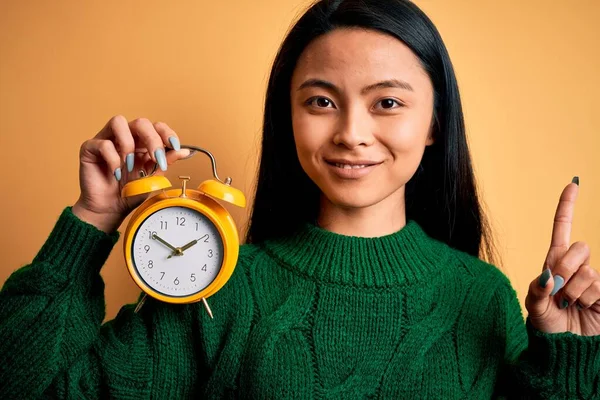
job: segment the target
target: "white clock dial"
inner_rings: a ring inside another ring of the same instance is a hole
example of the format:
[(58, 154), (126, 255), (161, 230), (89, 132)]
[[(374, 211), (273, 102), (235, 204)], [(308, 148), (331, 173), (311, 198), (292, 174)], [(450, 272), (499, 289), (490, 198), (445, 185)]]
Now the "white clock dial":
[(173, 297), (181, 297), (195, 294), (207, 287), (216, 277), (220, 270), (223, 259), (223, 244), (220, 234), (215, 226), (207, 217), (195, 210), (184, 207), (169, 207), (155, 212), (144, 220), (135, 234), (131, 251), (135, 269), (140, 278), (150, 287), (161, 294)]

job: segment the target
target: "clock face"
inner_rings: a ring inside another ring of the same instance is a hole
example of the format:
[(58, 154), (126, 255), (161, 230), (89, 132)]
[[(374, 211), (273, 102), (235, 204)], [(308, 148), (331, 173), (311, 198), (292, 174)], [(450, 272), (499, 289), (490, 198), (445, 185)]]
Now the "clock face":
[(204, 289), (215, 279), (219, 272), (223, 261), (223, 244), (220, 234), (215, 226), (206, 216), (195, 210), (184, 207), (169, 207), (157, 211), (149, 216), (142, 222), (133, 239), (132, 252), (132, 259), (138, 275), (152, 289), (164, 295), (174, 297), (190, 296)]

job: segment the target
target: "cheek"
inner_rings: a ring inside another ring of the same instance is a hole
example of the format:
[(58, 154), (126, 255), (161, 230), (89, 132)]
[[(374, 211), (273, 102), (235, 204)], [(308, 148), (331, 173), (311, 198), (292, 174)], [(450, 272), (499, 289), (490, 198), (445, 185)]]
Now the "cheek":
[(306, 159), (310, 158), (321, 148), (326, 144), (329, 139), (329, 133), (330, 131), (328, 119), (327, 117), (311, 115), (307, 113), (302, 113), (292, 116), (292, 125), (294, 138), (300, 159)]
[(427, 141), (429, 134), (429, 121), (426, 116), (416, 118), (407, 118), (399, 122), (390, 123), (385, 130), (385, 134), (381, 136), (380, 140), (384, 146), (388, 149), (392, 156), (396, 165), (400, 168), (405, 169), (416, 170), (421, 160)]

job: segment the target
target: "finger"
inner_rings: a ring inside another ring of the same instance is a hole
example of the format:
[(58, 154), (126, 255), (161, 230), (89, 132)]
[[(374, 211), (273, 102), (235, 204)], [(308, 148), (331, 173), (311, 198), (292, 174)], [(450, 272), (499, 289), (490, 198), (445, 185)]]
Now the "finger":
[(96, 137), (100, 139), (106, 139), (115, 141), (115, 146), (120, 155), (122, 160), (126, 163), (129, 171), (131, 171), (133, 165), (135, 146), (135, 142), (134, 137), (131, 132), (127, 121), (125, 117), (121, 115), (118, 115), (111, 118), (107, 123), (104, 128), (100, 131)]
[(600, 305), (600, 278), (598, 278), (582, 293), (578, 300), (579, 306), (584, 309), (587, 309), (593, 306)]
[(147, 150), (145, 149), (136, 149), (133, 153), (133, 155), (130, 160), (128, 155), (126, 173), (127, 181), (138, 178), (142, 177), (141, 173), (142, 169), (146, 175), (149, 171), (147, 165), (148, 164), (150, 165), (150, 169), (154, 167), (155, 164), (152, 160)]
[[(148, 175), (149, 175), (155, 166), (156, 164), (152, 159), (148, 153), (146, 153), (141, 155), (141, 167), (147, 176)], [(163, 171), (157, 170), (156, 173), (158, 174)]]
[(90, 139), (83, 143), (80, 150), (80, 158), (81, 162), (86, 162), (99, 163), (104, 162), (108, 169), (110, 170), (117, 180), (121, 180), (121, 159), (117, 151), (113, 142), (109, 140), (99, 139)]
[[(148, 152), (145, 151), (141, 152), (136, 152), (135, 156), (136, 158), (135, 165), (139, 165), (146, 175), (149, 175), (155, 167), (155, 163), (151, 158)], [(174, 150), (167, 152), (166, 157), (167, 165), (171, 165), (177, 161), (184, 159), (190, 155), (191, 151), (185, 148), (178, 151), (174, 151)], [(161, 170), (156, 170), (155, 173), (157, 175), (163, 175)]]
[(574, 182), (579, 181), (575, 177), (572, 183), (566, 186), (561, 195), (555, 214), (550, 248), (556, 247), (569, 248), (571, 232), (575, 203), (577, 197), (579, 185)]
[(588, 264), (582, 265), (569, 281), (562, 289), (562, 297), (566, 302), (565, 306), (574, 304), (582, 295), (595, 281), (600, 280), (597, 272)]
[(552, 270), (554, 277), (554, 287), (551, 296), (555, 295), (560, 290), (566, 285), (574, 274), (579, 270), (581, 266), (590, 264), (590, 249), (586, 242), (575, 242), (568, 250)]
[(190, 154), (190, 150), (185, 148), (178, 151), (169, 151), (167, 154), (167, 164), (170, 165), (174, 163), (179, 160), (186, 158)]
[(163, 141), (161, 137), (155, 129), (153, 124), (147, 118), (137, 118), (129, 123), (130, 131), (139, 138), (145, 148), (147, 149), (152, 161), (159, 164), (162, 171), (167, 171), (167, 165)]
[(528, 292), (525, 301), (525, 305), (530, 315), (534, 317), (539, 317), (546, 314), (552, 300), (550, 294), (553, 289), (554, 285), (552, 277), (552, 273), (550, 269), (545, 269), (540, 276), (530, 283)]
[(156, 131), (160, 135), (164, 145), (169, 147), (177, 151), (181, 150), (180, 141), (178, 136), (175, 131), (164, 122), (157, 122), (153, 124)]
[[(171, 165), (177, 161), (185, 158), (189, 156), (190, 150), (185, 148), (178, 151), (173, 150), (166, 153), (166, 159), (167, 165)], [(141, 167), (148, 176), (153, 170), (154, 172), (155, 164), (147, 153), (142, 155)], [(165, 174), (159, 168), (153, 173), (156, 175), (162, 176)]]

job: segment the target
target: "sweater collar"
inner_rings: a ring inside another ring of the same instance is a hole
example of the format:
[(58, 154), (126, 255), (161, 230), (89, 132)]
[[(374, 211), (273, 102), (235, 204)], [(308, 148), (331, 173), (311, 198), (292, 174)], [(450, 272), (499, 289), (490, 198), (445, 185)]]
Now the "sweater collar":
[(337, 234), (312, 224), (306, 224), (292, 236), (264, 242), (264, 248), (269, 254), (280, 261), (283, 266), (317, 281), (363, 287), (384, 287), (413, 284), (427, 279), (439, 271), (447, 253), (445, 245), (429, 237), (415, 221), (409, 220), (405, 226), (397, 232), (379, 237), (360, 237)]

